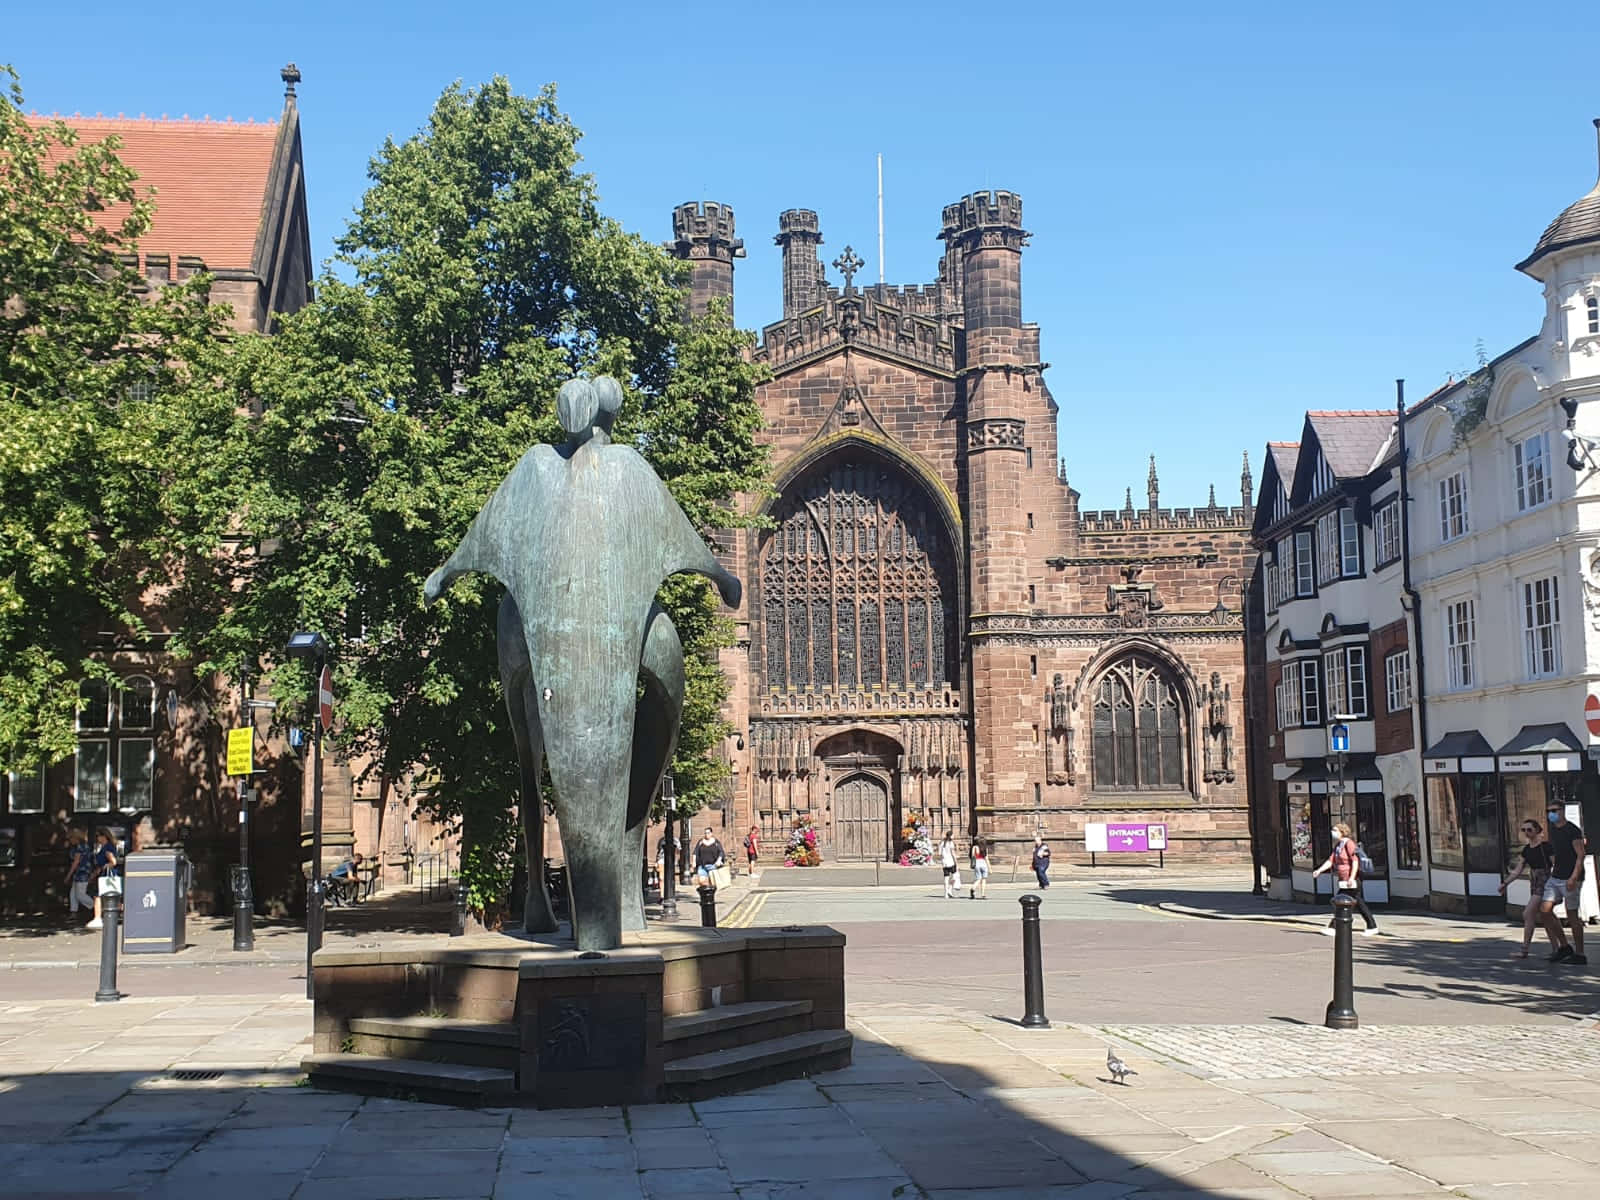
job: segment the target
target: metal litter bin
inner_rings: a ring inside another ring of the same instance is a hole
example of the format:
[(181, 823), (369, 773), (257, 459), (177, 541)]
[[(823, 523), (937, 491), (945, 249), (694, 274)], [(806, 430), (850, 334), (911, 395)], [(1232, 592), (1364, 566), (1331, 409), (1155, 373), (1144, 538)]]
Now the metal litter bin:
[(186, 946), (186, 916), (191, 869), (182, 847), (156, 847), (129, 854), (124, 861), (123, 948), (125, 954), (175, 953)]

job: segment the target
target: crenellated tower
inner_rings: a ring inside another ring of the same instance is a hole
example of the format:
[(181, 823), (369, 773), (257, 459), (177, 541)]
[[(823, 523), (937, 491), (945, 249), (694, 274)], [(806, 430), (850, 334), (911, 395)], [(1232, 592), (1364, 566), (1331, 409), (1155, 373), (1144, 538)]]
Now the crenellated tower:
[(804, 209), (790, 209), (779, 215), (780, 231), (773, 240), (782, 250), (783, 316), (788, 318), (809, 308), (821, 299), (825, 281), (824, 268), (819, 259), (818, 248), (823, 243), (817, 212)]
[(673, 211), (673, 242), (668, 245), (676, 257), (689, 263), (691, 270), (689, 301), (691, 316), (704, 315), (713, 299), (724, 298), (732, 303), (734, 259), (745, 256), (744, 244), (735, 234), (734, 212), (731, 206), (709, 201), (680, 204)]
[[(1031, 682), (1037, 666), (1026, 645), (1004, 637), (978, 634), (996, 618), (1027, 613), (1032, 553), (1029, 419), (1046, 415), (1032, 335), (1023, 325), (1021, 306), (1021, 252), (1029, 236), (1022, 226), (1022, 198), (1006, 190), (971, 194), (944, 208), (941, 238), (959, 257), (964, 320), (964, 352), (958, 374), (964, 411), (963, 447), (968, 484), (968, 590), (970, 609), (975, 801), (980, 814), (1032, 789), (1030, 765), (1035, 747), (1022, 740), (1030, 725)], [(995, 686), (1002, 679), (1023, 685)]]

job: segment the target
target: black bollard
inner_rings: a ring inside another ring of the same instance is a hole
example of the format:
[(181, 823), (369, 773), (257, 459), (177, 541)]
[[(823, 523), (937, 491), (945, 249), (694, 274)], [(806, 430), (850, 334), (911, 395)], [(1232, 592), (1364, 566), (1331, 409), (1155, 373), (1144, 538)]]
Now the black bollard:
[(117, 986), (118, 931), (120, 914), (121, 896), (115, 892), (108, 892), (101, 896), (102, 919), (103, 923), (99, 987), (94, 997), (95, 1002), (113, 1002), (123, 998)]
[(468, 927), (470, 914), (467, 888), (459, 873), (456, 882), (454, 901), (454, 909), (450, 933), (452, 937), (464, 936)]
[(1353, 1001), (1353, 917), (1357, 904), (1354, 896), (1349, 890), (1341, 890), (1334, 899), (1334, 920), (1335, 928), (1333, 997), (1326, 1009), (1325, 1028), (1354, 1031), (1360, 1025)]
[(1040, 928), (1040, 913), (1041, 897), (1030, 894), (1019, 898), (1023, 909), (1022, 922), (1022, 938), (1024, 971), (1025, 1011), (1020, 1024), (1027, 1028), (1050, 1028), (1050, 1023), (1044, 1013), (1044, 1006)]
[(661, 901), (661, 915), (663, 920), (674, 920), (678, 914), (676, 895), (676, 881), (677, 859), (674, 841), (674, 821), (669, 813), (666, 823), (662, 844)]
[(701, 926), (707, 928), (717, 928), (716, 899), (716, 888), (702, 887), (698, 889), (699, 893), (701, 917)]

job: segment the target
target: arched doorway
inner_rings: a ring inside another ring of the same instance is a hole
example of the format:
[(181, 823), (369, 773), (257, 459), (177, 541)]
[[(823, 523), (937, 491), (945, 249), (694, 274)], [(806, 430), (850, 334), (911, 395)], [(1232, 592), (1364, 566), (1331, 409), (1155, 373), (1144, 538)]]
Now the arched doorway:
[(817, 757), (822, 761), (830, 786), (823, 832), (826, 840), (826, 856), (833, 861), (848, 862), (884, 861), (892, 857), (896, 847), (900, 801), (900, 772), (902, 747), (896, 739), (868, 729), (855, 728), (832, 735), (817, 745)]
[(883, 858), (885, 841), (890, 825), (890, 807), (888, 790), (882, 778), (861, 771), (845, 778), (833, 789), (832, 814), (836, 858), (843, 862), (871, 861)]

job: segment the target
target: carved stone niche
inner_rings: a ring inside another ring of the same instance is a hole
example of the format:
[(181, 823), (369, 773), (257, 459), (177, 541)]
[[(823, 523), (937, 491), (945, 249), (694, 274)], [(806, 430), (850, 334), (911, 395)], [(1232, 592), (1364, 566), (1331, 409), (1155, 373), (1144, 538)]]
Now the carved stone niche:
[(1045, 702), (1047, 713), (1047, 735), (1045, 741), (1046, 763), (1046, 782), (1053, 785), (1072, 785), (1075, 781), (1075, 759), (1070, 711), (1077, 705), (1074, 689), (1064, 684), (1063, 676), (1057, 672), (1045, 694)]
[(1201, 736), (1203, 755), (1203, 780), (1208, 783), (1221, 784), (1234, 782), (1236, 777), (1232, 761), (1232, 729), (1229, 714), (1231, 699), (1231, 687), (1222, 682), (1219, 672), (1212, 671), (1208, 685), (1202, 685), (1200, 692)]

